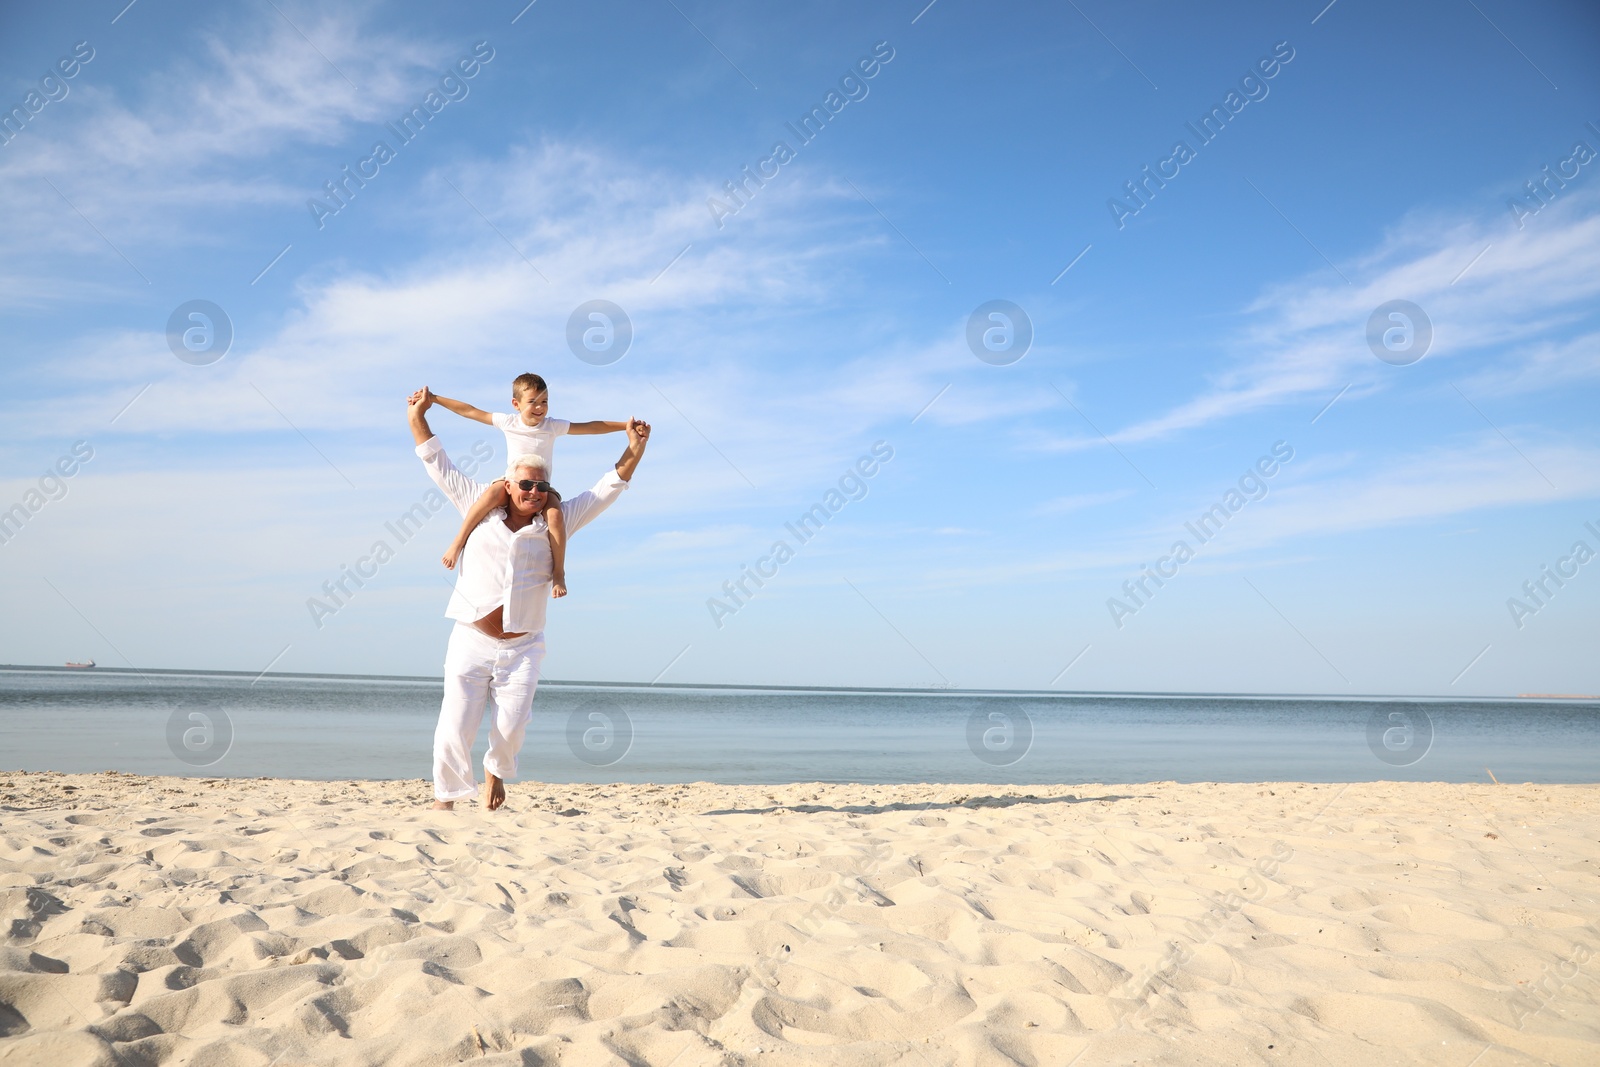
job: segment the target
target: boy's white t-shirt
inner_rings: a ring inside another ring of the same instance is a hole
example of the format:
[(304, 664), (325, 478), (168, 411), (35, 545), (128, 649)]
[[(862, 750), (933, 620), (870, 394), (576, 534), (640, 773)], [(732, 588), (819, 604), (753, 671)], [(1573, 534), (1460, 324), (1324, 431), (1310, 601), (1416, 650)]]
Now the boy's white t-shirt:
[(495, 413), (491, 415), (492, 424), (503, 432), (506, 442), (508, 464), (520, 456), (530, 454), (538, 456), (545, 464), (546, 480), (553, 480), (553, 451), (555, 439), (569, 432), (570, 421), (546, 417), (536, 426), (530, 426), (523, 422), (520, 413), (513, 412), (509, 414)]

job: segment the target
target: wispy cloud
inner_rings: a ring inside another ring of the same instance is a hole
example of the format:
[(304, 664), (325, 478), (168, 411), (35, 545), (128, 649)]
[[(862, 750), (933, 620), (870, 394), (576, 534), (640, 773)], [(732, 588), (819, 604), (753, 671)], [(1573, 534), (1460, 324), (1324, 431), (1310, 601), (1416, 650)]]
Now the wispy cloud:
[[(425, 171), (409, 197), (373, 208), (405, 218), (415, 231), (415, 253), (386, 267), (323, 267), (298, 278), (293, 306), (238, 340), (224, 361), (201, 369), (175, 361), (157, 331), (92, 330), (74, 335), (55, 360), (19, 371), (37, 398), (11, 425), (18, 435), (59, 436), (61, 426), (108, 420), (138, 390), (155, 385), (115, 426), (118, 434), (306, 434), (344, 465), (377, 462), (378, 435), (401, 425), (404, 394), (422, 383), (487, 407), (503, 407), (511, 376), (529, 368), (552, 376), (558, 415), (587, 418), (651, 417), (658, 425), (655, 453), (674, 464), (680, 511), (752, 501), (742, 470), (781, 500), (820, 491), (864, 448), (884, 419), (905, 420), (962, 367), (951, 340), (932, 348), (858, 340), (853, 351), (838, 351), (837, 324), (814, 311), (836, 300), (841, 282), (828, 267), (858, 242), (825, 186), (791, 188), (747, 219), (750, 240), (705, 243), (663, 277), (660, 268), (704, 233), (702, 177), (653, 171), (594, 148), (544, 142)], [(623, 361), (597, 377), (568, 351), (566, 322), (574, 306), (600, 296), (623, 305), (635, 324), (634, 347)], [(965, 411), (1029, 408), (1037, 402), (990, 388), (946, 397)], [(453, 417), (441, 413), (436, 428), (456, 433)]]
[[(1525, 460), (1495, 434), (1488, 432), (1396, 460), (1343, 454), (1297, 462), (1298, 468), (1286, 467), (1266, 498), (1249, 504), (1198, 552), (1197, 562), (1216, 568), (1237, 560), (1284, 562), (1276, 553), (1285, 550), (1304, 555), (1351, 532), (1422, 526), (1464, 515), (1600, 497), (1600, 448), (1547, 442), (1524, 445)], [(1186, 503), (1167, 507), (1132, 524), (1109, 525), (1070, 546), (1008, 552), (1004, 559), (928, 569), (926, 560), (912, 553), (904, 564), (937, 588), (991, 587), (1008, 583), (1121, 572), (1152, 562), (1180, 538), (1199, 548), (1185, 525), (1216, 501), (1225, 485), (1209, 496), (1197, 493)], [(1107, 493), (1067, 499), (1109, 503), (1130, 493)], [(1554, 488), (1529, 466), (1530, 461), (1551, 477)]]
[(1035, 513), (1046, 515), (1063, 514), (1092, 508), (1129, 497), (1136, 492), (1132, 489), (1123, 489), (1105, 492), (1071, 495), (1054, 498), (1035, 507)]
[(1485, 395), (1510, 395), (1537, 392), (1600, 378), (1600, 332), (1587, 332), (1567, 339), (1545, 339), (1529, 345), (1512, 347), (1500, 361), (1463, 382), (1463, 388), (1470, 393)]
[(7, 191), (8, 219), (0, 250), (28, 249), (29, 277), (52, 276), (50, 285), (6, 287), (0, 301), (20, 307), (68, 298), (100, 296), (77, 281), (77, 261), (104, 253), (98, 238), (63, 205), (44, 180), (55, 182), (74, 203), (117, 239), (148, 248), (215, 244), (237, 236), (236, 226), (204, 224), (206, 218), (236, 220), (241, 207), (299, 207), (319, 183), (303, 187), (282, 181), (285, 154), (309, 160), (329, 146), (370, 147), (363, 134), (389, 117), (402, 102), (412, 102), (465, 43), (418, 40), (371, 23), (358, 11), (326, 12), (286, 8), (305, 37), (269, 6), (218, 16), (199, 36), (201, 48), (150, 70), (140, 82), (109, 84), (103, 74), (117, 59), (118, 41), (97, 40), (97, 58), (84, 68), (54, 112), (0, 152), (0, 185)]
[[(1250, 320), (1228, 347), (1228, 365), (1202, 393), (1157, 415), (1107, 433), (1118, 443), (1155, 441), (1273, 405), (1323, 399), (1345, 384), (1356, 383), (1355, 399), (1364, 391), (1385, 387), (1388, 367), (1375, 360), (1364, 339), (1368, 317), (1379, 305), (1395, 298), (1413, 301), (1430, 316), (1435, 333), (1428, 360), (1443, 360), (1486, 351), (1490, 359), (1507, 358), (1511, 367), (1527, 361), (1513, 353), (1503, 358), (1494, 350), (1537, 337), (1553, 351), (1575, 343), (1556, 335), (1593, 316), (1600, 293), (1600, 196), (1573, 197), (1551, 208), (1521, 232), (1502, 221), (1409, 220), (1346, 271), (1359, 280), (1355, 287), (1329, 284), (1320, 272), (1265, 291), (1242, 312)], [(1518, 380), (1528, 389), (1557, 384), (1563, 379), (1532, 369)], [(1088, 448), (1098, 442), (1083, 437), (1058, 442), (1058, 448)]]

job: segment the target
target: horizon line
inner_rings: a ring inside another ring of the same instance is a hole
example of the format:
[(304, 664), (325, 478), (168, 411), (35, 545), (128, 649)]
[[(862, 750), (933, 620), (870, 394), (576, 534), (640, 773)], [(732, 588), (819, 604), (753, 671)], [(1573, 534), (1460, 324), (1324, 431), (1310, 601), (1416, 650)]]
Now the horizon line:
[[(706, 690), (851, 694), (981, 696), (1055, 698), (1166, 698), (1355, 701), (1599, 701), (1600, 695), (1530, 693), (1499, 696), (1283, 693), (1251, 692), (1013, 689), (995, 688), (966, 689), (940, 685), (921, 687), (818, 686), (753, 683), (676, 683), (543, 679), (541, 686), (689, 691)], [(443, 676), (425, 676), (312, 672), (260, 672), (177, 668), (68, 667), (64, 665), (0, 664), (0, 671), (28, 671), (77, 674), (90, 673), (146, 674), (289, 679), (320, 679), (443, 683)]]

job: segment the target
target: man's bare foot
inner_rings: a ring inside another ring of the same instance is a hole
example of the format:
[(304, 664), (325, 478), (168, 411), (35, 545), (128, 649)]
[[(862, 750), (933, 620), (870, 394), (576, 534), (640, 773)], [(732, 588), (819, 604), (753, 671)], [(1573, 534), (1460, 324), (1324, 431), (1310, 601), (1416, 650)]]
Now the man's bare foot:
[(506, 796), (503, 779), (486, 772), (486, 789), (484, 795), (484, 806), (486, 810), (491, 811), (497, 810), (505, 802)]
[(567, 587), (565, 583), (564, 574), (560, 574), (552, 577), (551, 588), (551, 594), (553, 598), (559, 598), (567, 595)]
[(454, 801), (440, 800), (436, 800), (432, 806), (432, 810), (453, 810), (454, 806)]

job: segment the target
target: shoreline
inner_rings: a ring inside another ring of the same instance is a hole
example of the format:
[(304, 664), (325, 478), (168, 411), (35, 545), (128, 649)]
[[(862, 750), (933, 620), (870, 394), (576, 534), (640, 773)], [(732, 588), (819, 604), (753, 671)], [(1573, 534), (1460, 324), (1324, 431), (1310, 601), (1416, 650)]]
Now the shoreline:
[(561, 785), (509, 782), (506, 809), (432, 812), (427, 782), (149, 777), (122, 773), (0, 772), (0, 899), (10, 936), (0, 955), (0, 1064), (202, 1061), (211, 1064), (416, 1062), (818, 1064), (1162, 1063), (1363, 1064), (1397, 1053), (1411, 1063), (1591, 1062), (1600, 1057), (1600, 785), (1273, 782), (1008, 785)]

